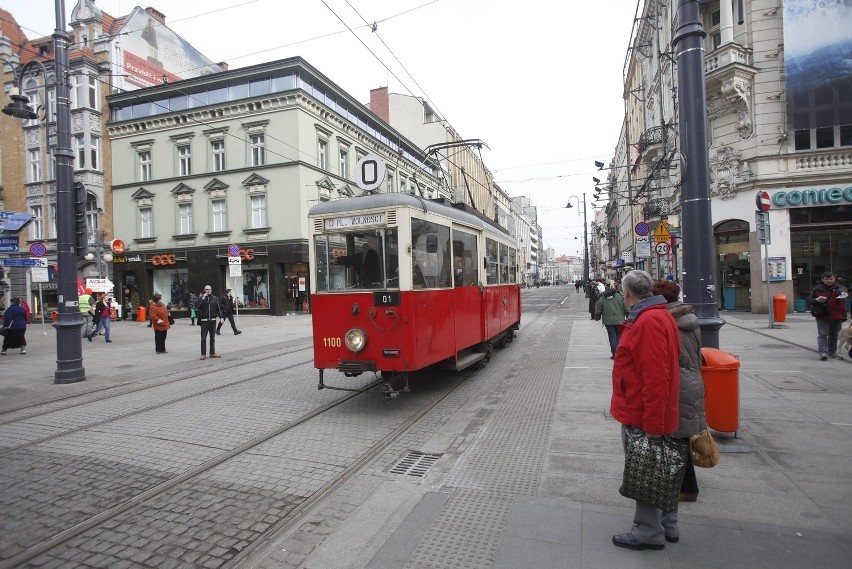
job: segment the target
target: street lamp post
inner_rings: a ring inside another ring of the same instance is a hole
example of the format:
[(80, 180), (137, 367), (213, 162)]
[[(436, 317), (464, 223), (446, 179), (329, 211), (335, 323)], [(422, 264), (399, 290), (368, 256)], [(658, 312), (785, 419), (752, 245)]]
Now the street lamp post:
[[(86, 379), (82, 355), (82, 339), (80, 329), (84, 322), (78, 308), (75, 211), (73, 183), (73, 153), (71, 147), (71, 123), (69, 99), (68, 72), (69, 68), (68, 51), (69, 37), (66, 30), (64, 1), (55, 0), (56, 29), (53, 34), (54, 45), (56, 88), (56, 128), (57, 140), (54, 152), (55, 161), (58, 287), (58, 320), (53, 325), (57, 331), (57, 366), (53, 382), (60, 384), (80, 382)], [(18, 118), (34, 119), (39, 117), (29, 106), (29, 99), (22, 94), (25, 71), (32, 64), (38, 64), (45, 78), (45, 103), (47, 99), (47, 72), (40, 62), (33, 60), (22, 67), (19, 79), (19, 94), (11, 96), (12, 102), (2, 110), (5, 114)]]
[(699, 15), (699, 0), (678, 0), (677, 11), (678, 26), (673, 41), (677, 64), (679, 135), (683, 164), (683, 182), (681, 196), (684, 300), (693, 306), (701, 328), (703, 346), (719, 348), (719, 330), (726, 322), (719, 317), (716, 299), (712, 242), (708, 237), (713, 235), (709, 184), (709, 166), (706, 125), (706, 92), (703, 43), (705, 35)]
[[(588, 286), (589, 276), (589, 261), (588, 238), (587, 215), (587, 206), (585, 200), (585, 193), (582, 194), (583, 216), (584, 251), (583, 274), (584, 283)], [(565, 208), (569, 208), (573, 207), (570, 202), (571, 198), (577, 199), (579, 207), (580, 202), (580, 198), (575, 195), (568, 197), (569, 201)]]

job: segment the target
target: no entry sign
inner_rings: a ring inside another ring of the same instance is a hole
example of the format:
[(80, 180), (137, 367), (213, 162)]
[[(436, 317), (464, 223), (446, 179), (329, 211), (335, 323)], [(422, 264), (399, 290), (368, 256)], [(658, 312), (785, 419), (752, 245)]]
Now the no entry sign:
[(771, 203), (769, 194), (765, 190), (757, 193), (756, 197), (756, 201), (757, 211), (765, 213), (769, 211)]

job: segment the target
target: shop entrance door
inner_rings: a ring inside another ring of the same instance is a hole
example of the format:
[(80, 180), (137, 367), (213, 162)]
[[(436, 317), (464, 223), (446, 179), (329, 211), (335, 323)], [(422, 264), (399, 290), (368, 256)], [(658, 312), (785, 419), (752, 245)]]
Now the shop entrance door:
[(309, 310), (309, 302), (307, 273), (307, 264), (303, 263), (299, 263), (286, 266), (284, 276), (285, 308), (285, 313), (307, 313)]

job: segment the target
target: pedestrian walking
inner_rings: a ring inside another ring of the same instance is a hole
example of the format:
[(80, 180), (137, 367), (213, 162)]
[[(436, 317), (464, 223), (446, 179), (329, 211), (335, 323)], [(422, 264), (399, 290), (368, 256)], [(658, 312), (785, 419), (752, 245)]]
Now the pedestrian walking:
[(611, 352), (611, 359), (614, 359), (621, 332), (621, 327), (626, 317), (629, 313), (629, 309), (625, 303), (622, 293), (617, 290), (614, 281), (610, 280), (604, 292), (598, 299), (595, 306), (595, 320), (601, 320), (606, 330)]
[(155, 353), (160, 354), (167, 353), (166, 346), (166, 339), (170, 324), (169, 319), (170, 315), (168, 309), (162, 302), (162, 295), (155, 292), (149, 304), (149, 317), (154, 331), (155, 345)]
[(190, 291), (189, 300), (189, 309), (191, 322), (191, 326), (195, 326), (197, 318), (196, 306), (199, 300), (199, 296), (194, 291)]
[(575, 286), (576, 293), (579, 293), (581, 286), (581, 282), (580, 280), (576, 280), (574, 284)]
[[(653, 281), (646, 271), (633, 270), (623, 277), (622, 286), (625, 302), (631, 309), (623, 328), (614, 361), (612, 376), (613, 391), (610, 412), (621, 425), (622, 442), (626, 445), (627, 426), (641, 429), (649, 439), (671, 434), (677, 429), (678, 421), (680, 339), (677, 324), (667, 309), (666, 298), (652, 294)], [(636, 501), (632, 530), (613, 536), (612, 541), (615, 546), (636, 550), (664, 548), (666, 538), (673, 542), (678, 540), (676, 512), (665, 512), (651, 505)]]
[(594, 280), (589, 280), (586, 285), (586, 296), (589, 301), (589, 307), (590, 319), (595, 320), (595, 306), (598, 299), (605, 289), (605, 287), (600, 283)]
[(97, 320), (95, 327), (88, 336), (88, 341), (92, 342), (93, 337), (97, 335), (103, 328), (104, 332), (105, 343), (111, 343), (110, 335), (111, 323), (111, 299), (104, 292), (96, 304), (94, 310)]
[(25, 336), (27, 324), (27, 316), (22, 304), (22, 299), (19, 297), (12, 297), (10, 306), (5, 311), (3, 315), (3, 326), (2, 324), (3, 336), (2, 349), (0, 349), (0, 355), (7, 355), (7, 350), (19, 348), (22, 355), (27, 353), (26, 347), (27, 345)]
[(220, 300), (220, 319), (216, 329), (216, 334), (221, 336), (221, 329), (226, 319), (228, 320), (235, 336), (242, 333), (242, 331), (237, 329), (234, 319), (234, 314), (236, 307), (236, 301), (232, 294), (232, 289), (226, 289), (226, 294)]
[(92, 309), (93, 311), (92, 303), (93, 299), (91, 295), (92, 291), (91, 289), (85, 289), (84, 294), (79, 296), (78, 301), (79, 312), (84, 321), (82, 333), (82, 337), (87, 337), (91, 330), (91, 322), (93, 315)]
[(836, 353), (838, 341), (843, 322), (847, 320), (846, 301), (849, 292), (845, 287), (837, 283), (835, 273), (825, 271), (822, 275), (822, 283), (815, 287), (811, 295), (811, 313), (816, 319), (818, 338), (818, 350), (820, 359), (824, 361), (829, 358), (844, 359), (841, 355)]
[[(687, 445), (691, 436), (704, 432), (707, 428), (705, 417), (705, 389), (701, 373), (702, 360), (701, 347), (701, 334), (699, 322), (692, 306), (680, 302), (680, 286), (672, 281), (660, 281), (655, 283), (652, 290), (655, 295), (661, 295), (667, 300), (669, 313), (675, 318), (680, 333), (679, 380), (679, 425), (673, 436), (684, 440)], [(696, 502), (699, 491), (695, 469), (689, 452), (679, 495), (679, 501)], [(679, 534), (675, 523), (665, 530), (668, 541), (678, 541)]]
[(215, 347), (216, 324), (220, 317), (220, 300), (212, 293), (212, 286), (206, 285), (203, 292), (196, 306), (197, 314), (201, 328), (201, 354), (200, 359), (204, 361), (207, 357), (207, 338), (209, 334), (209, 352), (211, 358), (220, 358), (220, 354), (216, 354)]

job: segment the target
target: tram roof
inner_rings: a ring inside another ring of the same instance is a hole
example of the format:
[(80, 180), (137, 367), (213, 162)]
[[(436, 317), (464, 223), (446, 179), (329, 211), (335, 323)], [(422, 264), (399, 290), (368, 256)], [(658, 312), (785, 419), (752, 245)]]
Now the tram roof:
[(486, 231), (498, 233), (505, 237), (510, 237), (507, 230), (479, 212), (468, 208), (465, 204), (452, 204), (444, 199), (432, 200), (422, 198), (410, 194), (398, 193), (381, 193), (367, 196), (361, 196), (334, 200), (318, 203), (310, 208), (308, 215), (313, 216), (331, 215), (378, 208), (410, 207), (445, 216), (453, 219), (482, 229)]

